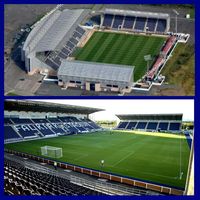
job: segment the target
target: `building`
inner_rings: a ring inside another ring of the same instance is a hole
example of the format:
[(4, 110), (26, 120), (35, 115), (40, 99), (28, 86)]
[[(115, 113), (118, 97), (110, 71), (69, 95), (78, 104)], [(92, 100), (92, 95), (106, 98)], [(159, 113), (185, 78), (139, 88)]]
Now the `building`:
[(86, 89), (88, 91), (105, 91), (126, 92), (130, 92), (133, 81), (133, 76), (134, 68), (131, 66), (115, 65), (111, 64), (95, 63), (90, 62), (72, 61), (63, 61), (58, 71), (58, 73), (59, 85), (65, 87), (65, 88), (72, 87), (77, 87)]

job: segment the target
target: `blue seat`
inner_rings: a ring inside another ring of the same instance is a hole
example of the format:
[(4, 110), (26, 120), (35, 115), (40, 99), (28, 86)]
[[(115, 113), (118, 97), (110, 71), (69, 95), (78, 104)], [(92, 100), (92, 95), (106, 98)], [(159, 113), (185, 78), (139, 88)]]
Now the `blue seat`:
[(126, 125), (127, 127), (128, 122), (120, 122), (120, 124), (118, 126), (119, 129), (125, 129)]
[(148, 31), (154, 32), (157, 21), (158, 20), (153, 18), (149, 18), (147, 19), (147, 23), (146, 27), (148, 27)]
[(4, 138), (5, 140), (10, 139), (17, 139), (21, 137), (14, 131), (14, 130), (11, 126), (4, 126)]
[(105, 14), (103, 24), (103, 26), (107, 27), (111, 27), (113, 19), (114, 16), (109, 14)]
[(138, 122), (137, 127), (136, 125), (136, 129), (145, 129), (145, 128), (147, 124), (147, 122)]
[(128, 29), (132, 29), (135, 21), (135, 17), (126, 16), (124, 22), (123, 28)]
[(116, 29), (120, 28), (118, 27), (122, 25), (124, 18), (124, 16), (122, 16), (116, 15), (114, 19), (113, 25), (112, 28), (118, 28)]
[(167, 23), (165, 19), (158, 19), (158, 22), (156, 30), (158, 32), (165, 32), (166, 28), (166, 25)]
[(134, 129), (137, 123), (138, 122), (129, 122), (128, 126), (125, 128), (130, 130)]
[(149, 122), (146, 129), (149, 130), (156, 130), (157, 128), (158, 123), (156, 122)]
[(32, 137), (37, 135), (35, 134), (39, 132), (38, 131), (36, 127), (32, 124), (25, 124), (21, 125), (16, 125), (14, 126), (17, 131), (21, 136), (25, 138), (26, 137)]
[(171, 122), (169, 126), (169, 130), (174, 131), (180, 131), (181, 125), (181, 123), (179, 123)]
[(170, 123), (166, 122), (160, 122), (158, 128), (158, 129), (162, 131), (163, 129), (164, 131), (168, 130), (168, 124)]
[(139, 30), (143, 31), (144, 29), (147, 18), (142, 17), (138, 17), (137, 16), (136, 21), (134, 29), (137, 30)]

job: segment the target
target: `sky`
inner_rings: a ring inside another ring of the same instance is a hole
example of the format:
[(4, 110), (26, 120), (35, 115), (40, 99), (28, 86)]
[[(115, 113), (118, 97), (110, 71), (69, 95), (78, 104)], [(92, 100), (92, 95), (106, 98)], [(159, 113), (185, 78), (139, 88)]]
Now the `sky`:
[(55, 103), (83, 106), (89, 107), (100, 108), (105, 109), (105, 111), (92, 114), (90, 117), (93, 120), (118, 120), (118, 118), (114, 115), (117, 114), (174, 114), (183, 113), (183, 120), (186, 121), (193, 121), (194, 119), (194, 101), (192, 100), (164, 100), (162, 99), (158, 100), (150, 99), (152, 100), (147, 99), (137, 100), (131, 99), (133, 100), (88, 100), (84, 99), (80, 100), (75, 99), (69, 100), (59, 100), (55, 99), (57, 100), (38, 100), (41, 101), (45, 101)]

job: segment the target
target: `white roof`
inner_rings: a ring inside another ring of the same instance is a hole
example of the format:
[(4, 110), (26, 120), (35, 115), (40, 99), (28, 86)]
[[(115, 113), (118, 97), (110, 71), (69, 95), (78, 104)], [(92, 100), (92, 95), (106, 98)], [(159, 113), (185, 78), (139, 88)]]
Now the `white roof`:
[(104, 10), (106, 11), (103, 11), (107, 14), (113, 14), (132, 16), (143, 17), (162, 18), (167, 19), (169, 16), (169, 14), (163, 13), (148, 12), (146, 11), (142, 12), (144, 11), (138, 11), (128, 10), (112, 9), (108, 9), (110, 8)]
[(134, 67), (133, 66), (121, 65), (108, 64), (100, 63), (76, 61), (71, 61), (63, 60), (60, 67), (59, 68), (58, 72), (58, 76), (66, 76), (77, 77), (93, 79), (110, 80), (115, 81), (126, 82), (130, 82), (132, 79)]
[(47, 33), (41, 38), (37, 45), (35, 49), (35, 51), (41, 51), (54, 50), (56, 47), (64, 37), (71, 28), (72, 26), (78, 19), (84, 10), (82, 9), (78, 9), (80, 10), (64, 10), (49, 29)]
[(31, 51), (40, 52), (54, 50), (68, 33), (74, 24), (79, 23), (82, 18), (83, 17), (81, 17), (85, 10), (83, 9), (76, 9), (72, 10), (66, 9), (62, 11), (58, 10), (57, 10), (53, 13), (46, 19), (42, 21), (32, 30), (27, 39), (28, 42), (25, 42), (25, 48), (27, 48), (31, 53)]

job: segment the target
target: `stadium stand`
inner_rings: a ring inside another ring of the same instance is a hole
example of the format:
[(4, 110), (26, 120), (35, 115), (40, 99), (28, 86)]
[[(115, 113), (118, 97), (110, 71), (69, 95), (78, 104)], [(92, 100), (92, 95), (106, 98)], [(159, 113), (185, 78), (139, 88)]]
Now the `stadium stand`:
[(156, 25), (158, 20), (157, 19), (149, 18), (148, 17), (147, 22), (146, 29), (149, 31), (154, 32), (155, 30)]
[(33, 122), (29, 119), (25, 119), (15, 118), (11, 118), (12, 122), (15, 124), (29, 124)]
[(34, 118), (31, 120), (35, 122), (33, 123), (47, 123), (49, 122), (45, 119), (40, 118), (42, 119), (36, 119)]
[(121, 122), (118, 127), (119, 129), (123, 129), (127, 126), (128, 122)]
[(130, 129), (130, 130), (134, 129), (137, 123), (138, 122), (129, 122), (128, 127), (127, 125), (126, 129)]
[(79, 26), (80, 23), (83, 19), (88, 13), (88, 10), (80, 9), (68, 10), (70, 9), (59, 10), (59, 9), (47, 16), (43, 19), (32, 29), (25, 42), (23, 46), (22, 59), (25, 63), (26, 71), (31, 73), (36, 69), (35, 65), (40, 66), (39, 70), (43, 71), (45, 69), (50, 69), (56, 72), (61, 64), (62, 60), (68, 58), (71, 54), (75, 50), (77, 45), (83, 36), (87, 32), (83, 28)]
[(126, 129), (128, 130), (139, 129), (156, 131), (180, 131), (181, 125), (181, 123), (177, 123), (173, 122), (170, 123), (166, 122), (147, 122), (143, 122), (137, 121), (139, 122), (120, 122), (120, 123), (117, 127), (117, 129)]
[(103, 24), (104, 27), (111, 27), (113, 20), (114, 16), (109, 14), (105, 14)]
[(48, 118), (47, 120), (52, 123), (61, 123), (61, 120), (57, 118)]
[(156, 132), (158, 124), (157, 122), (149, 122), (146, 129), (149, 130), (155, 130)]
[[(57, 118), (35, 118), (29, 119), (11, 118), (5, 118), (4, 122), (4, 127), (6, 127), (5, 135), (4, 139), (6, 140), (11, 139), (15, 139), (22, 138), (26, 139), (31, 138), (43, 137), (67, 134), (75, 134), (85, 132), (101, 130), (101, 127), (100, 127), (92, 121), (88, 119), (87, 120), (83, 119), (79, 119), (73, 116), (61, 116)], [(8, 131), (11, 131), (11, 134), (6, 135)], [(16, 124), (13, 124), (11, 120), (14, 120), (12, 121)]]
[(169, 128), (169, 130), (173, 131), (177, 131), (180, 130), (181, 123), (170, 123)]
[(13, 123), (10, 118), (4, 118), (4, 124), (7, 125), (13, 124)]
[(29, 137), (29, 138), (32, 137), (38, 137), (37, 134), (38, 134), (38, 130), (32, 125), (31, 124), (27, 125), (23, 124), (25, 125), (17, 125), (13, 126), (13, 127), (19, 135), (20, 135), (24, 138)]
[(176, 132), (180, 132), (181, 130), (182, 118), (182, 114), (160, 114), (162, 115), (156, 114), (148, 115), (117, 115), (121, 121), (120, 122), (116, 128), (117, 129), (124, 129), (128, 130), (141, 129), (145, 131), (153, 131)]
[(156, 13), (146, 12), (134, 11), (111, 9), (107, 9), (103, 12), (105, 12), (102, 24), (102, 27), (115, 29), (119, 29), (119, 28), (131, 31), (142, 31), (140, 32), (146, 31), (153, 32), (166, 33), (169, 29), (169, 15), (167, 14)]
[(166, 20), (162, 19), (158, 19), (156, 31), (159, 32), (164, 32), (166, 28), (166, 22), (167, 24)]
[(124, 20), (123, 28), (126, 29), (133, 29), (133, 26), (136, 18), (135, 17), (127, 16), (126, 16)]
[(147, 124), (147, 122), (138, 122), (136, 128), (137, 129), (145, 129), (145, 128)]
[(93, 190), (79, 185), (77, 185), (64, 178), (49, 174), (32, 170), (23, 166), (18, 163), (5, 159), (4, 162), (4, 186), (6, 194), (23, 195), (63, 195), (67, 196), (72, 195), (102, 195), (102, 193)]
[(114, 20), (112, 28), (117, 28), (117, 29), (121, 28), (123, 23), (124, 17), (125, 16), (120, 16), (116, 15), (114, 18)]
[(163, 64), (166, 60), (168, 55), (169, 55), (170, 52), (173, 48), (175, 44), (177, 39), (176, 38), (175, 36), (170, 36), (166, 42), (164, 46), (161, 50), (162, 54), (157, 58), (151, 69), (151, 70), (148, 71), (147, 76), (148, 80), (153, 80), (155, 77), (157, 73), (161, 68)]
[(11, 126), (4, 126), (4, 140), (6, 141), (7, 140), (11, 140), (16, 139), (17, 140), (21, 138)]
[(139, 17), (138, 18), (137, 16), (136, 21), (134, 28), (135, 30), (144, 31), (145, 25), (147, 18)]
[(160, 122), (158, 128), (158, 130), (164, 131), (168, 130), (168, 127), (169, 123), (164, 122)]

